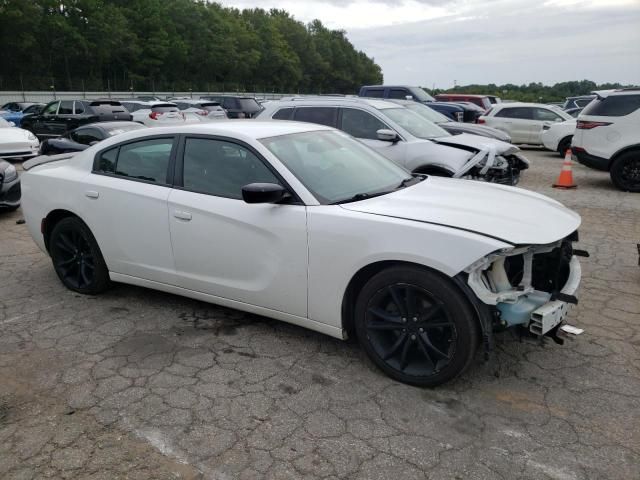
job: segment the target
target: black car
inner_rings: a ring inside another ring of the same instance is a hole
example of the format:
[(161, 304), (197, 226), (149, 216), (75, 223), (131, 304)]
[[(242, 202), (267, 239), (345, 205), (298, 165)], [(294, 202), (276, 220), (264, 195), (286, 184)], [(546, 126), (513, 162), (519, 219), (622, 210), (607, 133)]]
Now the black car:
[(40, 149), (40, 153), (44, 155), (49, 155), (81, 151), (105, 139), (127, 131), (148, 128), (139, 123), (126, 121), (124, 122), (102, 122), (89, 124), (81, 126), (57, 138), (46, 139), (42, 143)]
[(246, 96), (240, 96), (212, 95), (210, 96), (201, 96), (200, 100), (208, 100), (214, 102), (218, 102), (223, 108), (229, 118), (253, 118), (263, 109), (254, 97)]
[(474, 122), (477, 117), (477, 113), (476, 109), (462, 103), (437, 101), (423, 89), (419, 87), (402, 85), (373, 85), (361, 87), (358, 94), (359, 97), (377, 98), (393, 100), (412, 100), (423, 104), (455, 121), (463, 122)]
[(0, 160), (0, 211), (11, 211), (16, 209), (20, 206), (21, 193), (20, 182), (18, 174), (14, 165), (4, 160)]
[(22, 120), (22, 128), (29, 130), (42, 139), (58, 137), (73, 129), (85, 124), (104, 121), (130, 121), (132, 117), (119, 101), (108, 99), (102, 100), (59, 100), (51, 102), (45, 106), (39, 114), (30, 115)]

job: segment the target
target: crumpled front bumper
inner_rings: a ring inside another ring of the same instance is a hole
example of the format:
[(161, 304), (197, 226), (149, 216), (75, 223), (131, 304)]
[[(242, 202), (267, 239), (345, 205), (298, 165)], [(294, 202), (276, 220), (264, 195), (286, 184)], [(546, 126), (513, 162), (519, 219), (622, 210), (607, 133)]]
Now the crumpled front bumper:
[[(532, 284), (533, 256), (548, 253), (560, 246), (562, 242), (557, 242), (551, 245), (518, 248), (505, 252), (498, 252), (476, 262), (467, 269), (467, 283), (480, 301), (493, 308), (499, 320), (499, 324), (505, 327), (520, 325), (526, 328), (532, 333), (539, 336), (546, 334), (563, 322), (577, 301), (575, 295), (581, 282), (581, 267), (578, 258), (573, 254), (568, 265), (568, 275), (561, 289), (555, 292), (537, 290)], [(507, 277), (505, 266), (506, 257), (523, 255), (523, 268), (522, 279), (519, 285), (513, 286)]]
[(530, 162), (522, 155), (518, 153), (509, 151), (498, 154), (494, 148), (487, 148), (478, 152), (468, 161), (466, 165), (453, 175), (454, 178), (465, 178), (484, 181), (506, 185), (516, 186), (519, 183), (521, 171), (529, 168)]

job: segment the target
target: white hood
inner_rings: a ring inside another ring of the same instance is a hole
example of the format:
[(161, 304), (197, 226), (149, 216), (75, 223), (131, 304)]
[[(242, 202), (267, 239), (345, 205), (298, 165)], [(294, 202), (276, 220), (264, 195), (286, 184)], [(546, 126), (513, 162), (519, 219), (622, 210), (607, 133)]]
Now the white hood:
[(349, 210), (437, 224), (474, 232), (509, 242), (515, 245), (530, 244), (548, 244), (561, 239), (575, 231), (581, 223), (580, 216), (553, 199), (522, 189), (474, 181), (450, 179), (430, 176), (420, 183), (393, 193), (357, 202), (343, 204), (342, 207)]
[(7, 127), (3, 128), (0, 128), (0, 143), (13, 142), (26, 142), (31, 143), (37, 140), (33, 139), (28, 138), (34, 134), (26, 130), (15, 127)]
[(501, 155), (507, 155), (515, 153), (519, 151), (519, 148), (509, 143), (499, 140), (482, 136), (464, 133), (462, 134), (436, 138), (432, 140), (442, 145), (470, 147), (479, 151), (491, 147), (495, 149), (496, 154)]

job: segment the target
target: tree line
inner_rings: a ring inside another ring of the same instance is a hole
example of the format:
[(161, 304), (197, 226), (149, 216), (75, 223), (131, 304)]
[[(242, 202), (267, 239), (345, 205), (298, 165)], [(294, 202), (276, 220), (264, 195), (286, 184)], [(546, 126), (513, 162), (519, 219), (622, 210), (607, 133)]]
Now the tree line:
[(328, 29), (318, 19), (306, 24), (296, 20), (284, 10), (245, 9), (241, 10), (202, 0), (0, 0), (0, 66), (0, 89), (117, 90), (158, 91), (219, 90), (353, 93), (360, 85), (382, 83), (382, 71), (374, 60), (355, 48), (348, 40), (344, 31)]
[(589, 80), (583, 80), (579, 81), (569, 81), (557, 83), (553, 85), (544, 85), (541, 83), (530, 83), (527, 85), (519, 85), (509, 84), (499, 85), (493, 84), (483, 85), (473, 84), (446, 89), (426, 90), (434, 95), (438, 93), (448, 92), (461, 93), (495, 95), (501, 98), (525, 102), (542, 102), (546, 103), (563, 101), (566, 97), (584, 95), (588, 95), (591, 91), (602, 90), (615, 89), (632, 86), (615, 83), (598, 84)]

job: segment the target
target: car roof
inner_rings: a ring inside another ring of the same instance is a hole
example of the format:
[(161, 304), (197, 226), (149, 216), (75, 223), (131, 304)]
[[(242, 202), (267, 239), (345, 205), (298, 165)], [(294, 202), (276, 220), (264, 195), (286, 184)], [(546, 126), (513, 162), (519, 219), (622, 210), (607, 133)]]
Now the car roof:
[(540, 103), (526, 102), (508, 102), (506, 103), (502, 103), (494, 105), (493, 109), (499, 109), (517, 107), (539, 107), (548, 108), (556, 110), (561, 110), (560, 108), (554, 105), (544, 104)]
[(263, 121), (251, 119), (244, 120), (236, 120), (225, 122), (216, 122), (192, 124), (177, 126), (158, 127), (150, 128), (144, 131), (146, 135), (152, 135), (169, 133), (178, 134), (207, 134), (216, 135), (235, 134), (240, 137), (244, 136), (255, 139), (259, 139), (297, 133), (327, 130), (334, 130), (333, 128), (322, 125), (303, 122), (283, 121)]
[(104, 130), (111, 130), (129, 126), (136, 125), (140, 126), (140, 124), (136, 122), (128, 121), (107, 121), (105, 122), (98, 122), (87, 124), (82, 125), (77, 129), (86, 128), (96, 128)]
[(347, 96), (349, 97), (335, 96), (311, 96), (307, 97), (284, 97), (279, 100), (268, 103), (270, 109), (274, 105), (286, 105), (292, 107), (313, 104), (311, 105), (327, 106), (344, 105), (367, 105), (379, 110), (391, 108), (398, 108), (398, 104), (387, 100), (367, 97)]
[(488, 97), (488, 95), (476, 94), (471, 94), (453, 93), (449, 93), (443, 92), (445, 93), (440, 93), (435, 95), (435, 97), (440, 96), (446, 96), (458, 98), (484, 98)]

